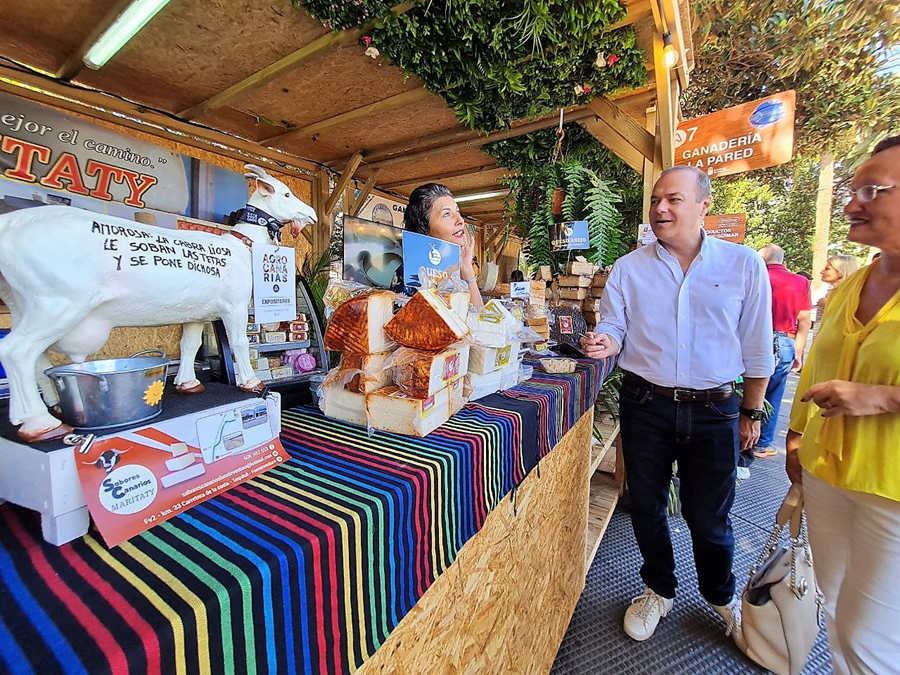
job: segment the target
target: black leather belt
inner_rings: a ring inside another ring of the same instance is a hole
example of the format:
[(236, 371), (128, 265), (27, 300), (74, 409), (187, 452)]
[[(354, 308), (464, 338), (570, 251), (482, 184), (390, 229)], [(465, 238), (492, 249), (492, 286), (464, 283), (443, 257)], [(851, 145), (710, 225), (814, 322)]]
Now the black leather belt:
[(624, 383), (639, 387), (652, 393), (677, 402), (698, 402), (721, 401), (729, 398), (735, 393), (735, 384), (731, 382), (709, 389), (699, 389), (664, 387), (650, 382), (643, 378), (629, 372), (625, 374)]

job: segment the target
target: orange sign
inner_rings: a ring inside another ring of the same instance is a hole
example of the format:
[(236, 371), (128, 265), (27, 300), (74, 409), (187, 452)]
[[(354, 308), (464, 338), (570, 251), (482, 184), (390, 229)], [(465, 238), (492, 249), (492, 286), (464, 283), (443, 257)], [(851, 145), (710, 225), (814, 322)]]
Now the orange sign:
[(677, 129), (675, 138), (676, 152), (675, 164), (695, 166), (713, 178), (781, 164), (791, 161), (793, 155), (796, 91), (790, 90), (781, 93), (684, 122)]
[(112, 547), (162, 522), (275, 466), (289, 458), (280, 441), (280, 402), (271, 396), (264, 399), (251, 399), (213, 408), (197, 414), (178, 417), (128, 431), (117, 432), (99, 439), (83, 454), (75, 454), (75, 460), (86, 503), (94, 522), (108, 546)]
[(706, 215), (704, 227), (708, 235), (727, 241), (739, 244), (744, 241), (746, 234), (746, 214), (731, 214), (727, 215)]

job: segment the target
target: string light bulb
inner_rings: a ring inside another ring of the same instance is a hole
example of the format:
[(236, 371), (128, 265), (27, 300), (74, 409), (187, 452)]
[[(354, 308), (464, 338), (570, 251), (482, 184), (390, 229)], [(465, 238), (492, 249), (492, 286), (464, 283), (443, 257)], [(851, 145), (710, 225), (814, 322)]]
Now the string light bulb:
[(663, 40), (664, 46), (663, 50), (664, 62), (667, 68), (670, 69), (674, 68), (679, 59), (679, 55), (674, 46), (671, 32), (667, 32), (663, 34)]

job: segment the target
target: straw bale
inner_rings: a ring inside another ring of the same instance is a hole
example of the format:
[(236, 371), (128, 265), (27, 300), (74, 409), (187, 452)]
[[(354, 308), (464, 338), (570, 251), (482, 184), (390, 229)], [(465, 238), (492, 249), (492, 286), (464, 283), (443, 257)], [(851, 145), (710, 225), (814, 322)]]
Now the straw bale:
[(534, 470), (519, 488), (515, 513), (510, 495), (489, 515), (483, 529), (462, 548), (455, 563), (437, 580), (389, 636), (388, 640), (357, 672), (367, 675), (395, 673), (474, 675), (493, 673), (532, 675), (549, 672), (584, 585), (590, 446), (593, 412), (589, 410), (541, 463), (541, 477)]

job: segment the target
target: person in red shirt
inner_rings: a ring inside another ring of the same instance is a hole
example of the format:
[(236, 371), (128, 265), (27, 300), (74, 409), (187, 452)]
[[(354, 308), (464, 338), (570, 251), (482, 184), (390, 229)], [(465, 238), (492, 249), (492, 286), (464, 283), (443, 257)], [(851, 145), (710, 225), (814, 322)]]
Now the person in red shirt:
[(774, 436), (782, 400), (789, 372), (800, 370), (811, 322), (811, 303), (810, 281), (803, 276), (788, 271), (784, 264), (784, 250), (775, 244), (769, 244), (758, 250), (766, 263), (772, 289), (772, 300), (774, 343), (776, 358), (775, 371), (768, 383), (765, 398), (773, 408), (773, 412), (762, 425), (760, 437), (753, 451), (755, 457), (769, 457), (777, 455), (774, 445)]

